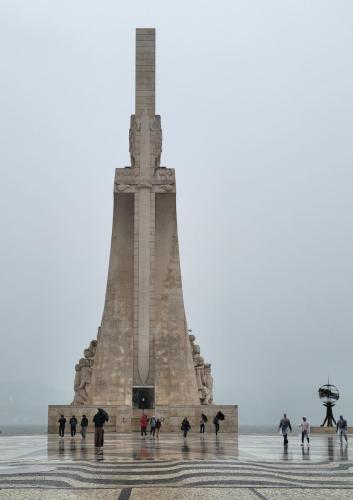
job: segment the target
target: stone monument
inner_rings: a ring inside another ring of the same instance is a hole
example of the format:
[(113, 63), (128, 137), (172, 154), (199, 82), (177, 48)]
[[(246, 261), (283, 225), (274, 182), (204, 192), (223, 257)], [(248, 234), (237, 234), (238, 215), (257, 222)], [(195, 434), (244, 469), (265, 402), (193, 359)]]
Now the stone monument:
[(201, 413), (207, 414), (210, 422), (219, 409), (226, 415), (224, 430), (237, 432), (237, 406), (213, 405), (213, 381), (210, 364), (204, 362), (194, 336), (188, 334), (184, 308), (179, 256), (176, 209), (175, 170), (161, 166), (162, 139), (161, 118), (155, 114), (155, 29), (136, 29), (136, 75), (135, 114), (131, 116), (129, 136), (130, 166), (115, 169), (113, 223), (110, 258), (103, 315), (96, 339), (92, 341), (75, 367), (74, 398), (70, 406), (49, 405), (48, 432), (55, 432), (60, 414), (81, 416), (84, 412), (90, 419), (100, 405), (111, 414), (107, 429), (121, 432), (137, 429), (141, 410), (163, 418), (165, 430), (179, 431), (181, 418), (187, 415), (194, 426), (198, 424)]

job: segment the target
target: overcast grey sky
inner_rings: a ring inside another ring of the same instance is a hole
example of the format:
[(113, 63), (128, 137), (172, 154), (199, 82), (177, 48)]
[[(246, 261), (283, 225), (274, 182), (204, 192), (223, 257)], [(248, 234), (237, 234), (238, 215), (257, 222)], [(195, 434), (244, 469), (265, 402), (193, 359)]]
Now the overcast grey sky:
[(162, 164), (177, 169), (179, 239), (185, 302), (188, 321), (207, 361), (212, 362), (216, 403), (239, 403), (240, 423), (276, 423), (284, 410), (295, 420), (305, 413), (317, 425), (324, 414), (317, 395), (317, 387), (326, 382), (328, 374), (342, 392), (337, 408), (353, 422), (352, 354), (353, 300), (353, 194), (353, 4), (349, 1), (300, 0), (256, 1), (88, 1), (0, 0), (0, 158), (1, 180), (0, 217), (0, 306), (0, 424), (9, 421), (9, 410), (17, 413), (16, 420), (45, 421), (47, 403), (70, 403), (73, 395), (74, 364), (95, 334), (102, 315), (110, 244), (114, 168), (129, 165), (128, 140), (129, 117), (134, 111), (134, 42), (136, 26), (157, 28), (157, 112), (161, 114), (164, 138)]

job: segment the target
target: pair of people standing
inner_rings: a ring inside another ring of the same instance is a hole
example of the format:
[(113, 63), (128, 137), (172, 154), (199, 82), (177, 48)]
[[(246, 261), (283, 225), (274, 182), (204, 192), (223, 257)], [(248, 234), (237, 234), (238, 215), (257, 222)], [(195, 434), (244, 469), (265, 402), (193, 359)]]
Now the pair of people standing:
[[(283, 443), (284, 447), (288, 446), (288, 433), (289, 429), (292, 433), (292, 429), (290, 421), (286, 414), (284, 414), (281, 420), (279, 425), (279, 429), (281, 432), (284, 440)], [(304, 446), (304, 441), (306, 437), (306, 439), (309, 447), (310, 440), (309, 436), (310, 430), (310, 426), (309, 422), (306, 417), (302, 417), (302, 421), (300, 425), (301, 431), (301, 446)]]
[(156, 437), (159, 438), (159, 435), (162, 424), (160, 419), (155, 417), (156, 416), (152, 416), (150, 420), (150, 437), (152, 438)]

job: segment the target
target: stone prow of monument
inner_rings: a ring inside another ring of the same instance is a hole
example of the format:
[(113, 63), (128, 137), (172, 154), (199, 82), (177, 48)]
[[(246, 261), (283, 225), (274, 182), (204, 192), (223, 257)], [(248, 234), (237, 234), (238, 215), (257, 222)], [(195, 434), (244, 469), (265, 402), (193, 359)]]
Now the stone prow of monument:
[(162, 419), (164, 431), (180, 431), (181, 418), (188, 416), (193, 428), (197, 427), (202, 413), (209, 416), (209, 424), (220, 409), (226, 417), (221, 427), (224, 431), (237, 432), (237, 406), (214, 405), (211, 365), (204, 362), (194, 336), (189, 334), (184, 309), (179, 254), (176, 208), (175, 170), (161, 166), (162, 139), (161, 118), (155, 114), (155, 29), (136, 29), (136, 75), (135, 114), (131, 116), (129, 136), (130, 166), (116, 169), (114, 184), (114, 203), (111, 247), (104, 310), (96, 341), (92, 340), (75, 368), (74, 397), (72, 405), (50, 405), (48, 411), (48, 433), (56, 432), (58, 418), (63, 413), (66, 417), (87, 415), (92, 430), (92, 417), (99, 407), (104, 407), (111, 417), (105, 429), (120, 432), (138, 429), (142, 410), (149, 415), (154, 414)]

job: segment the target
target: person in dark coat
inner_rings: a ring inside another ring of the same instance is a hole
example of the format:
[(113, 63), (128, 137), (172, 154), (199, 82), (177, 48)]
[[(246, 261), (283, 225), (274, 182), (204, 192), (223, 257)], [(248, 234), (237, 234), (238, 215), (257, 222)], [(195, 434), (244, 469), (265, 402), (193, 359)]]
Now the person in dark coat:
[(83, 415), (81, 421), (81, 434), (83, 439), (85, 439), (86, 435), (86, 433), (88, 425), (88, 420), (86, 416), (87, 415)]
[(74, 437), (76, 433), (76, 427), (78, 422), (75, 416), (72, 416), (69, 422), (70, 424), (71, 436)]
[(103, 429), (105, 422), (109, 420), (109, 416), (108, 415), (104, 410), (98, 409), (98, 411), (95, 415), (93, 419), (93, 421), (95, 425), (95, 447), (98, 448), (103, 447), (104, 441), (104, 429)]
[(214, 417), (213, 421), (215, 428), (216, 437), (218, 434), (220, 425), (219, 424), (219, 416), (218, 414)]
[(182, 432), (183, 430), (183, 435), (185, 439), (187, 436), (188, 431), (191, 430), (191, 427), (189, 422), (187, 418), (188, 417), (185, 417), (182, 422), (181, 427)]
[(157, 418), (156, 425), (156, 437), (159, 438), (159, 434), (162, 426), (162, 423), (160, 418)]
[(280, 422), (279, 426), (279, 430), (281, 431), (284, 441), (283, 440), (283, 445), (286, 447), (288, 444), (288, 428), (292, 433), (292, 429), (290, 421), (286, 414), (284, 414), (283, 417)]
[(66, 420), (64, 416), (65, 415), (61, 415), (61, 416), (58, 421), (59, 423), (59, 435), (60, 437), (64, 437), (65, 428)]

